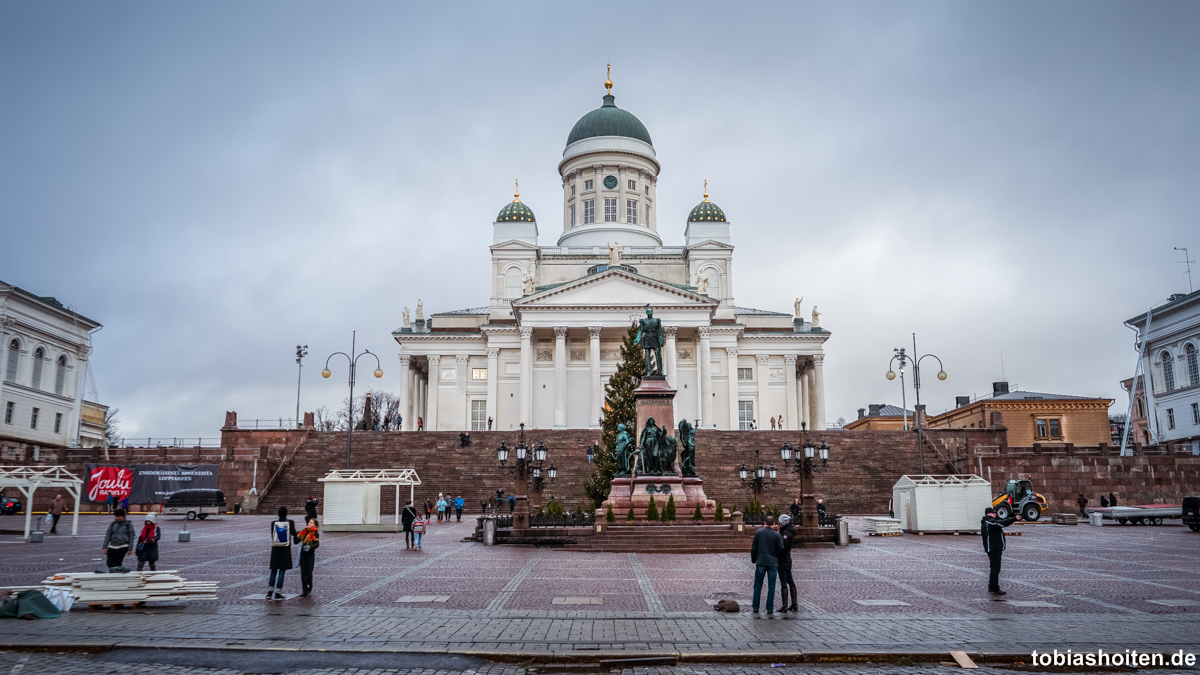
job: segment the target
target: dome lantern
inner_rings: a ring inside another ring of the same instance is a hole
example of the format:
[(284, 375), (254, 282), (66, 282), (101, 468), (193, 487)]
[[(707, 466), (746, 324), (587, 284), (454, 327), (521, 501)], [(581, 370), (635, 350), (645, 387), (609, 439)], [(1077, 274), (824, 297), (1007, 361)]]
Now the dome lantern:
[(536, 222), (536, 219), (531, 209), (520, 201), (519, 196), (519, 181), (515, 181), (514, 200), (501, 209), (496, 219), (497, 222)]
[(722, 209), (714, 203), (710, 201), (707, 189), (707, 181), (705, 178), (703, 200), (697, 206), (693, 208), (688, 217), (687, 222), (727, 222), (725, 215)]

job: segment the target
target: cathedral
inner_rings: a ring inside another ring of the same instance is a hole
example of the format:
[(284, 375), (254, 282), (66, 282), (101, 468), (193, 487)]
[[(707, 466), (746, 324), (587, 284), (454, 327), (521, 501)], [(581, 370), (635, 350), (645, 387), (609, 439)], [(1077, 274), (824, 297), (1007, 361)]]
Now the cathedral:
[(419, 417), (425, 430), (548, 429), (599, 429), (606, 381), (618, 366), (622, 336), (650, 305), (665, 329), (664, 361), (667, 381), (676, 391), (674, 417), (704, 429), (770, 428), (772, 419), (784, 429), (824, 429), (823, 344), (831, 334), (820, 326), (815, 306), (810, 321), (801, 318), (799, 299), (792, 314), (737, 305), (734, 294), (732, 227), (724, 211), (705, 195), (685, 218), (666, 220), (668, 233), (682, 224), (683, 245), (664, 245), (655, 204), (660, 164), (647, 129), (635, 115), (617, 107), (609, 79), (602, 105), (581, 117), (569, 133), (558, 169), (563, 184), (562, 231), (555, 246), (541, 246), (535, 212), (517, 195), (499, 211), (493, 224), (490, 298), (485, 306), (431, 313), (427, 320), (419, 302), (414, 322), (404, 310), (404, 326), (394, 331), (401, 368), (400, 406), (404, 430), (416, 430)]

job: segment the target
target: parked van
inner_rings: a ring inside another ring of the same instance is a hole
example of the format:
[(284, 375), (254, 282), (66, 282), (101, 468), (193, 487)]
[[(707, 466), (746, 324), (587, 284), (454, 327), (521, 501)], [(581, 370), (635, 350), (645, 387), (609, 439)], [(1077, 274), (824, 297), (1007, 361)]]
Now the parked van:
[(1200, 532), (1200, 497), (1192, 496), (1184, 498), (1182, 506), (1182, 517), (1183, 523), (1189, 527), (1194, 532)]
[(207, 488), (179, 490), (168, 495), (161, 505), (161, 512), (165, 514), (176, 515), (186, 514), (187, 520), (204, 519), (210, 514), (220, 514), (226, 512), (226, 502), (222, 490)]

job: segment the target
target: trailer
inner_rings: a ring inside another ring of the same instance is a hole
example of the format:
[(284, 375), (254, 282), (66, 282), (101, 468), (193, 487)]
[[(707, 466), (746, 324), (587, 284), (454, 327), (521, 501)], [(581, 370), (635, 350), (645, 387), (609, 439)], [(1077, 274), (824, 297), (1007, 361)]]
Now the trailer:
[(1151, 525), (1161, 525), (1165, 519), (1182, 519), (1182, 507), (1167, 505), (1132, 505), (1101, 508), (1090, 508), (1086, 510), (1090, 513), (1100, 513), (1105, 520), (1115, 520), (1118, 524)]

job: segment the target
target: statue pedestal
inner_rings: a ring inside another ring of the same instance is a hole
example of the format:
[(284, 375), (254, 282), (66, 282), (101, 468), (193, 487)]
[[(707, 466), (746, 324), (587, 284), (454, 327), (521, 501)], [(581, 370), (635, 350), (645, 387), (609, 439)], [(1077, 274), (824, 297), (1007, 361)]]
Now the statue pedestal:
[(636, 442), (640, 442), (641, 434), (649, 418), (653, 418), (657, 426), (667, 429), (669, 435), (675, 435), (676, 431), (673, 413), (673, 399), (677, 391), (670, 387), (664, 376), (655, 376), (651, 375), (643, 378), (640, 385), (634, 392), (637, 420), (636, 428), (633, 437)]
[(597, 518), (603, 518), (610, 505), (618, 522), (624, 522), (631, 507), (635, 514), (635, 522), (643, 521), (651, 498), (655, 501), (657, 511), (661, 514), (670, 497), (674, 497), (676, 509), (676, 522), (687, 522), (692, 520), (696, 506), (699, 505), (705, 518), (711, 520), (715, 515), (716, 502), (708, 499), (703, 488), (703, 480), (695, 477), (683, 478), (675, 475), (657, 476), (617, 477), (613, 479), (609, 497), (601, 506)]

